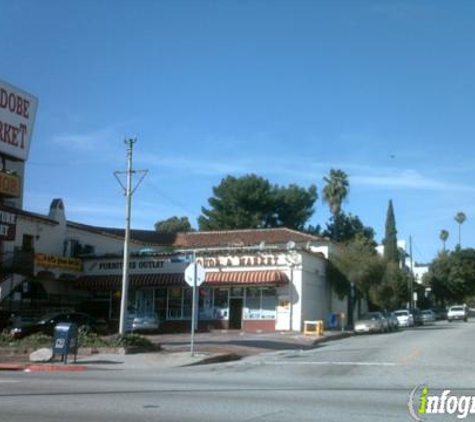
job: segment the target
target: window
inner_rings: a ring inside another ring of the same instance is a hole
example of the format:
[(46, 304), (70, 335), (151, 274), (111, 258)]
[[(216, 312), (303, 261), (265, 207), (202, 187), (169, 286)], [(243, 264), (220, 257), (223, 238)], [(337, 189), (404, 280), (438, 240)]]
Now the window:
[(227, 318), (228, 314), (228, 303), (229, 289), (219, 288), (214, 290), (214, 304), (213, 319), (220, 319)]
[(182, 315), (182, 288), (178, 287), (174, 287), (169, 289), (168, 315), (168, 319), (180, 319)]
[(158, 317), (161, 321), (165, 320), (167, 316), (167, 289), (165, 288), (155, 289), (155, 312), (157, 313)]
[(246, 292), (246, 305), (245, 310), (244, 317), (250, 319), (261, 319), (261, 291), (257, 288), (248, 288)]
[(275, 288), (260, 288), (252, 287), (246, 289), (246, 302), (244, 318), (249, 319), (276, 319), (277, 293)]
[(22, 246), (22, 250), (28, 252), (33, 252), (34, 250), (34, 237), (31, 235), (25, 234), (23, 235)]

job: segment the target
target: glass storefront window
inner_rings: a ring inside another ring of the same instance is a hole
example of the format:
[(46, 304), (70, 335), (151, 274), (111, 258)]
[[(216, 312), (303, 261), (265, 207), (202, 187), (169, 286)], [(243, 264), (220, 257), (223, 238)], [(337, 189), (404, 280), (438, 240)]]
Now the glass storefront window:
[(187, 288), (183, 289), (184, 293), (183, 304), (183, 312), (182, 317), (185, 318), (191, 318), (192, 312), (192, 301), (193, 289), (191, 288)]
[(167, 319), (180, 319), (182, 316), (182, 288), (178, 287), (173, 287), (169, 289), (168, 313)]
[(214, 302), (213, 319), (226, 319), (228, 316), (228, 306), (229, 306), (228, 302), (229, 290), (224, 288), (218, 288), (214, 290)]
[(257, 288), (248, 288), (246, 292), (246, 304), (245, 309), (244, 318), (251, 319), (260, 319), (261, 315), (261, 291)]
[(199, 288), (199, 315), (200, 319), (213, 319), (213, 312), (212, 293), (212, 289), (208, 288)]
[(165, 320), (167, 316), (167, 289), (165, 288), (161, 288), (159, 289), (155, 289), (155, 313), (157, 313), (158, 317), (161, 321)]
[(277, 296), (277, 292), (275, 288), (265, 288), (260, 292), (262, 292), (261, 311), (261, 319), (275, 319), (276, 317)]

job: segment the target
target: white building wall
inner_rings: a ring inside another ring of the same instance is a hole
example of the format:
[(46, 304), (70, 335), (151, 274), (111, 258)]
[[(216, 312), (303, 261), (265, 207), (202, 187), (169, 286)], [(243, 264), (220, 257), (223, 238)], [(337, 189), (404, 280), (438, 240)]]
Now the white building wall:
[(302, 255), (302, 268), (303, 266), (302, 277), (301, 306), (301, 314), (300, 329), (303, 329), (303, 322), (306, 320), (323, 320), (325, 321), (330, 312), (330, 304), (328, 300), (328, 283), (326, 279), (326, 262), (321, 258), (304, 253)]

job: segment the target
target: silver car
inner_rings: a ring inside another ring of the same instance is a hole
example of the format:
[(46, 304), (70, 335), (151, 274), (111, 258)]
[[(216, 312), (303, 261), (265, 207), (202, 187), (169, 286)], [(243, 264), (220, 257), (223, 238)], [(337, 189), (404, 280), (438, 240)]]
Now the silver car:
[(426, 310), (423, 310), (421, 313), (422, 317), (422, 321), (425, 323), (423, 324), (435, 322), (436, 318), (436, 316), (434, 312), (430, 309)]
[(398, 320), (400, 328), (401, 327), (410, 327), (414, 325), (414, 318), (412, 314), (407, 310), (405, 309), (401, 309), (403, 310), (398, 310), (394, 312)]
[(159, 320), (157, 314), (151, 313), (146, 314), (134, 314), (129, 316), (127, 331), (131, 332), (150, 333), (154, 333), (158, 331), (160, 326)]
[(365, 315), (356, 321), (354, 328), (355, 333), (382, 333), (387, 331), (387, 322), (381, 312), (372, 312)]

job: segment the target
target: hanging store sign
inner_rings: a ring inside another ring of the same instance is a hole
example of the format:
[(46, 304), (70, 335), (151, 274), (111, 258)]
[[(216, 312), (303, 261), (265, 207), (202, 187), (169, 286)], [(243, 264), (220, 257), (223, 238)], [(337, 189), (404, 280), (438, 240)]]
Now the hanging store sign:
[(6, 210), (0, 207), (0, 240), (12, 241), (15, 240), (16, 230), (17, 215), (15, 213)]
[(0, 195), (3, 195), (7, 197), (16, 198), (20, 197), (20, 179), (17, 175), (9, 174), (0, 171)]
[(30, 145), (36, 114), (38, 101), (37, 98), (7, 83), (0, 80), (0, 153), (24, 161), (28, 159)]
[[(129, 274), (144, 274), (167, 273), (180, 273), (184, 272), (187, 265), (187, 262), (173, 262), (168, 259), (142, 258), (131, 258), (129, 262)], [(123, 268), (123, 259), (111, 259), (101, 260), (94, 259), (90, 260), (84, 260), (83, 272), (88, 275), (111, 275), (122, 274)]]
[(52, 268), (56, 268), (75, 271), (81, 271), (82, 267), (82, 262), (80, 259), (70, 258), (52, 255), (37, 253), (35, 256), (35, 267)]

